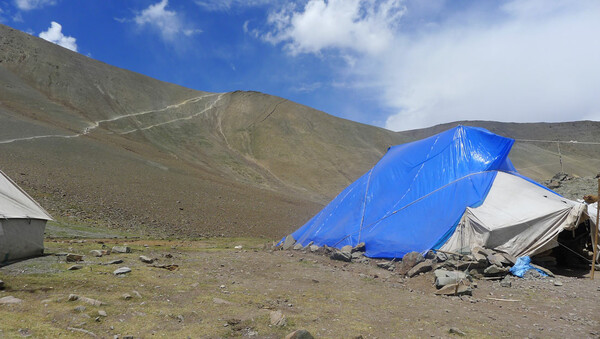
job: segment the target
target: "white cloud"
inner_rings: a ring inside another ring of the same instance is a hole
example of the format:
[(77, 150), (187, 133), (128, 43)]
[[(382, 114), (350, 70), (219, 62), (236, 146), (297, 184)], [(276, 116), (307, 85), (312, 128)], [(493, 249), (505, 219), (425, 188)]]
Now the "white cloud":
[(202, 32), (202, 31), (191, 26), (186, 23), (182, 15), (181, 15), (175, 11), (166, 9), (169, 0), (163, 0), (148, 7), (135, 16), (134, 21), (140, 27), (148, 26), (157, 30), (165, 41), (173, 42), (182, 35), (189, 36)]
[(199, 6), (209, 11), (228, 11), (234, 8), (239, 7), (254, 7), (263, 6), (279, 2), (278, 0), (196, 0), (195, 3)]
[(274, 44), (283, 43), (285, 47), (291, 54), (306, 53), (317, 53), (324, 49), (335, 48), (370, 54), (378, 53), (387, 48), (393, 41), (393, 34), (395, 26), (405, 10), (400, 0), (372, 1), (360, 0), (309, 0), (301, 11), (295, 12), (295, 6), (291, 5), (277, 12), (272, 12), (268, 17), (268, 23), (273, 30), (263, 35), (264, 39)]
[(62, 32), (62, 27), (59, 23), (52, 21), (50, 26), (47, 31), (41, 32), (39, 35), (39, 37), (50, 42), (54, 43), (63, 47), (71, 50), (77, 52), (76, 38), (69, 36), (65, 36)]
[(56, 4), (56, 1), (52, 0), (15, 0), (15, 5), (21, 10), (27, 11), (29, 10), (38, 9), (43, 7), (47, 5), (52, 5)]
[(439, 3), (429, 8), (413, 9), (416, 2), (341, 0), (309, 0), (304, 8), (273, 12), (269, 18), (271, 31), (262, 36), (273, 44), (282, 44), (290, 53), (337, 54), (348, 60), (339, 77), (343, 83), (353, 83), (352, 88), (368, 88), (369, 93), (379, 93), (381, 105), (389, 114), (384, 127), (395, 130), (418, 128), (459, 120), (489, 120), (522, 122), (547, 121), (600, 120), (600, 61), (600, 46), (597, 33), (600, 29), (600, 2), (592, 0), (570, 1), (515, 0), (480, 8), (481, 2), (472, 2), (468, 8), (457, 7), (455, 2)]

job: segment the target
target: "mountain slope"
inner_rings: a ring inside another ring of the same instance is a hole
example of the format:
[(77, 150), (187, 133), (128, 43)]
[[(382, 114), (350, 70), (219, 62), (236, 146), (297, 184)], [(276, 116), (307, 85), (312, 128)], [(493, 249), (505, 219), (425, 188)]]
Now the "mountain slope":
[[(428, 136), (450, 126), (398, 133), (341, 119), (284, 99), (256, 92), (210, 93), (188, 89), (105, 64), (0, 24), (0, 168), (20, 184), (61, 220), (82, 221), (167, 235), (245, 235), (277, 237), (290, 232), (311, 217), (325, 203), (376, 163), (390, 146)], [(486, 122), (465, 122), (485, 127), (504, 135), (531, 139), (598, 140), (598, 123), (551, 124), (551, 130), (542, 124), (506, 124)], [(518, 167), (540, 179), (554, 174), (558, 165), (552, 144), (517, 142), (511, 156)], [(587, 175), (599, 167), (599, 147), (582, 148), (578, 144), (563, 149), (571, 173)]]

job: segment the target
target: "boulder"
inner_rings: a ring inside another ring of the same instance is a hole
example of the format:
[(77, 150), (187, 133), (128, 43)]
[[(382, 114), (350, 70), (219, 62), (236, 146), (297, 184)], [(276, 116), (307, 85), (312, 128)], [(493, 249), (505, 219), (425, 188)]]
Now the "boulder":
[(407, 273), (409, 277), (413, 277), (421, 273), (423, 273), (428, 272), (432, 270), (434, 266), (434, 264), (432, 260), (427, 259), (423, 262), (420, 263), (415, 266)]
[(443, 287), (434, 293), (437, 295), (445, 295), (452, 296), (457, 295), (455, 296), (466, 295), (472, 295), (472, 291), (471, 287), (466, 285), (467, 284), (457, 283), (459, 284), (454, 283), (456, 284), (450, 284)]
[(495, 253), (488, 257), (488, 260), (490, 264), (495, 265), (501, 267), (510, 265), (510, 262), (502, 255), (498, 253)]
[(315, 252), (319, 250), (320, 248), (319, 246), (315, 245), (310, 245), (309, 248), (311, 252)]
[(424, 261), (425, 261), (425, 259), (421, 253), (417, 252), (408, 252), (402, 259), (402, 263), (407, 267), (411, 268)]
[(383, 262), (379, 262), (375, 265), (380, 268), (390, 270), (388, 269), (394, 268), (394, 263), (391, 261), (381, 261)]
[(154, 261), (155, 260), (151, 258), (143, 255), (142, 254), (139, 258), (143, 263), (152, 264)]
[(311, 249), (310, 248), (314, 243), (314, 241), (310, 241), (307, 245), (303, 247), (303, 250), (307, 251)]
[(301, 250), (305, 247), (299, 242), (298, 242), (293, 246), (293, 250)]
[(289, 334), (284, 338), (286, 339), (314, 339), (314, 338), (307, 330), (301, 329), (299, 330), (297, 330)]
[(123, 260), (119, 259), (115, 259), (117, 260), (113, 260), (107, 263), (109, 265), (119, 264), (123, 263)]
[(285, 316), (283, 315), (281, 311), (277, 310), (278, 311), (271, 311), (270, 314), (270, 323), (272, 326), (281, 327), (285, 326), (287, 324), (287, 320)]
[(466, 273), (459, 271), (450, 271), (442, 269), (438, 269), (434, 271), (435, 278), (435, 284), (438, 289), (442, 287), (450, 284), (454, 284), (458, 282), (467, 278)]
[(474, 252), (472, 254), (475, 260), (476, 261), (481, 264), (487, 265), (488, 263), (487, 257), (482, 253), (480, 252)]
[(483, 272), (485, 276), (497, 276), (506, 275), (509, 271), (509, 269), (504, 267), (495, 265), (492, 265), (488, 267)]
[(511, 283), (510, 277), (511, 276), (507, 275), (500, 281), (500, 285), (501, 287), (510, 288), (512, 285), (512, 281)]
[(351, 256), (353, 260), (355, 259), (359, 259), (364, 257), (364, 254), (361, 252), (353, 252), (351, 255)]
[(293, 237), (292, 235), (288, 235), (285, 239), (282, 246), (283, 250), (288, 250), (290, 249), (295, 245), (296, 241)]
[(428, 250), (424, 257), (425, 259), (429, 259), (432, 260), (436, 259), (436, 252), (432, 250)]
[(88, 253), (91, 253), (89, 254), (95, 257), (101, 257), (103, 256), (103, 252), (100, 250), (92, 250)]
[(448, 256), (444, 253), (440, 252), (438, 252), (437, 251), (436, 256), (438, 262), (442, 262), (448, 260)]
[(69, 262), (77, 262), (82, 261), (84, 256), (82, 255), (75, 254), (71, 253), (68, 253), (66, 256), (66, 261)]
[(121, 267), (117, 269), (112, 273), (115, 275), (123, 275), (131, 272), (131, 269), (128, 267)]
[(498, 253), (501, 255), (511, 264), (509, 265), (514, 265), (516, 262), (517, 258), (510, 254), (506, 253)]
[(365, 252), (366, 250), (366, 244), (363, 242), (360, 243), (356, 245), (356, 246), (352, 248), (352, 253), (359, 252)]
[(346, 245), (344, 246), (339, 250), (346, 253), (352, 253), (352, 248), (354, 248), (350, 245)]
[(112, 248), (112, 252), (117, 253), (131, 253), (131, 248), (128, 246), (115, 246)]
[(332, 252), (329, 259), (342, 261), (346, 262), (350, 262), (352, 258), (351, 253), (347, 252), (343, 252), (338, 250), (336, 250)]
[(79, 270), (83, 268), (83, 265), (73, 265), (68, 268), (66, 269), (69, 270)]
[(7, 304), (15, 304), (22, 303), (23, 301), (23, 300), (16, 298), (12, 296), (8, 296), (0, 298), (0, 305)]

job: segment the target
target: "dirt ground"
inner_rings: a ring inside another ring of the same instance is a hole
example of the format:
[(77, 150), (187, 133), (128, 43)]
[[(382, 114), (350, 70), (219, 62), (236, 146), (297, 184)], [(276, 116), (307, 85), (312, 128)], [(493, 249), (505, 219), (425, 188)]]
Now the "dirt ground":
[[(208, 338), (250, 336), (262, 338), (280, 338), (297, 329), (306, 329), (317, 338), (370, 338), (431, 337), (440, 338), (460, 336), (449, 332), (453, 328), (467, 337), (600, 338), (600, 271), (592, 282), (586, 272), (564, 271), (555, 278), (528, 280), (511, 277), (512, 287), (501, 287), (498, 281), (477, 280), (472, 296), (446, 297), (434, 295), (433, 274), (427, 273), (409, 280), (375, 266), (377, 259), (367, 264), (333, 261), (324, 256), (300, 251), (272, 251), (265, 248), (264, 240), (245, 238), (223, 238), (194, 241), (134, 240), (121, 238), (96, 240), (50, 239), (45, 243), (47, 256), (23, 261), (0, 268), (0, 279), (7, 284), (0, 297), (12, 296), (23, 300), (21, 304), (0, 305), (0, 338), (25, 337), (93, 337), (132, 336), (136, 338), (162, 337), (185, 338)], [(110, 248), (118, 244), (131, 246), (132, 253), (112, 254), (98, 258), (90, 255), (89, 250)], [(85, 255), (81, 270), (66, 270), (75, 263), (65, 263), (65, 257), (55, 255), (68, 252)], [(280, 310), (286, 318), (286, 326), (279, 327), (270, 325), (270, 312)], [(156, 259), (155, 264), (179, 265), (174, 271), (142, 263), (139, 259), (140, 254)], [(105, 305), (93, 306), (80, 300), (67, 301), (70, 294), (101, 300)], [(122, 266), (130, 267), (133, 271), (121, 277), (111, 273)], [(123, 264), (106, 265), (114, 259), (123, 259)], [(106, 311), (106, 316), (99, 315), (99, 311)]]

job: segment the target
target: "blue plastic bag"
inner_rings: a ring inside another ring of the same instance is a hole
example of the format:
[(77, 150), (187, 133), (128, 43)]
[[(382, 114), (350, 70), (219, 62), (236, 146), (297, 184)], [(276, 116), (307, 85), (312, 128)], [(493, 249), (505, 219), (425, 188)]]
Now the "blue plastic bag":
[(541, 270), (538, 269), (530, 265), (531, 260), (529, 256), (523, 256), (518, 258), (514, 266), (510, 268), (510, 273), (518, 277), (522, 278), (527, 271), (533, 269), (539, 272), (543, 277), (547, 276), (547, 274)]

